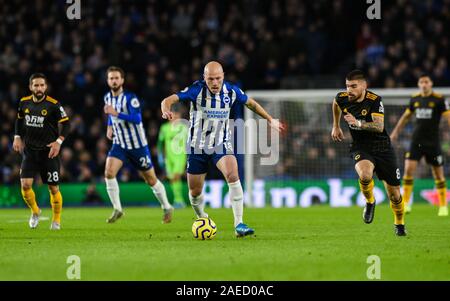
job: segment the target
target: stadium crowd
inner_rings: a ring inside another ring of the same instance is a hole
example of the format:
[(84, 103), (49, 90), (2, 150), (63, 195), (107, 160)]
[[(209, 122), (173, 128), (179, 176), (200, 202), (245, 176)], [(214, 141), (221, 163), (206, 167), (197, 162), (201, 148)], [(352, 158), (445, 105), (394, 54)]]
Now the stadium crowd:
[[(323, 0), (311, 1), (290, 0), (280, 1), (259, 0), (225, 1), (126, 1), (110, 0), (82, 1), (82, 20), (67, 20), (65, 0), (48, 1), (0, 0), (0, 143), (0, 183), (18, 183), (20, 156), (13, 153), (11, 148), (16, 107), (20, 97), (28, 94), (28, 78), (31, 73), (42, 72), (48, 75), (51, 95), (62, 102), (71, 118), (72, 131), (61, 153), (63, 182), (94, 182), (103, 180), (103, 169), (110, 142), (105, 137), (106, 120), (102, 110), (104, 93), (108, 90), (105, 81), (105, 69), (110, 65), (119, 65), (127, 71), (126, 87), (137, 93), (144, 105), (143, 116), (154, 163), (156, 163), (156, 141), (161, 121), (159, 106), (163, 97), (179, 90), (191, 82), (201, 77), (203, 63), (215, 59), (223, 63), (227, 79), (236, 83), (244, 89), (280, 89), (303, 88), (302, 81), (310, 78), (319, 85), (322, 76), (335, 78), (337, 84), (327, 88), (341, 88), (342, 76), (351, 68), (357, 67), (367, 71), (372, 87), (413, 87), (418, 73), (429, 72), (434, 78), (437, 86), (450, 86), (449, 56), (450, 0), (398, 0), (382, 4), (382, 21), (366, 19), (364, 0), (359, 6), (344, 0), (327, 1)], [(339, 163), (333, 171), (328, 170), (323, 158), (334, 159), (340, 152), (331, 144), (328, 131), (319, 134), (321, 143), (287, 160), (278, 170), (282, 173), (292, 168), (292, 160), (298, 160), (306, 166), (292, 175), (303, 177), (321, 177), (330, 173), (336, 176), (345, 176), (348, 172), (346, 165)], [(134, 181), (138, 176), (126, 167), (120, 175), (120, 181)], [(303, 140), (318, 136), (313, 132), (301, 133), (301, 123), (297, 132)], [(446, 155), (450, 155), (450, 148), (445, 141)]]

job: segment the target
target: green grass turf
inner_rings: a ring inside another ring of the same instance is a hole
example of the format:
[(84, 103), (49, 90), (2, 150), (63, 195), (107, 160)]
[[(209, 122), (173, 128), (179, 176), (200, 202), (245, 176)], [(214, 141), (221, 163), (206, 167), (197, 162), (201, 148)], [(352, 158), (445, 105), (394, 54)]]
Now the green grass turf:
[[(67, 259), (68, 255), (78, 255), (81, 259), (81, 280), (367, 280), (366, 271), (369, 266), (366, 262), (368, 255), (378, 255), (381, 260), (381, 280), (450, 280), (450, 218), (437, 217), (437, 208), (426, 205), (416, 205), (412, 214), (407, 216), (408, 237), (395, 237), (393, 230), (393, 218), (389, 207), (381, 204), (377, 209), (374, 223), (366, 226), (361, 220), (361, 208), (332, 208), (325, 206), (302, 209), (245, 209), (245, 221), (256, 229), (256, 237), (234, 238), (231, 209), (208, 209), (210, 216), (218, 225), (218, 233), (215, 239), (210, 241), (198, 241), (193, 239), (190, 228), (193, 221), (193, 212), (189, 207), (175, 212), (173, 224), (161, 225), (161, 211), (156, 208), (125, 208), (126, 216), (116, 224), (109, 225), (104, 222), (111, 212), (110, 208), (66, 208), (63, 212), (62, 230), (56, 233), (49, 230), (50, 220), (42, 221), (37, 229), (29, 230), (27, 222), (29, 212), (25, 209), (0, 209), (0, 280), (66, 280)], [(50, 209), (45, 209), (42, 216), (50, 217)]]

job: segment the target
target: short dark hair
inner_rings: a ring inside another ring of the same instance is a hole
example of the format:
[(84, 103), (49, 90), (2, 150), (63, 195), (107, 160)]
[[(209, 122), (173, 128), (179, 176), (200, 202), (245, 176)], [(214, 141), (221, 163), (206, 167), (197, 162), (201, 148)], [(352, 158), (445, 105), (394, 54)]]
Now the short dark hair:
[(348, 81), (355, 80), (362, 80), (366, 81), (366, 78), (364, 73), (360, 70), (357, 69), (350, 72), (346, 75), (346, 80), (350, 80)]
[(41, 78), (45, 80), (45, 83), (47, 83), (47, 77), (42, 73), (36, 73), (32, 74), (29, 78), (29, 84), (31, 85), (33, 80), (36, 79)]
[(125, 78), (125, 73), (123, 69), (119, 67), (115, 66), (112, 66), (108, 67), (106, 74), (108, 75), (111, 72), (119, 72), (122, 78)]
[(426, 73), (423, 73), (419, 75), (418, 80), (418, 82), (421, 78), (428, 77), (432, 82), (433, 80), (430, 74)]

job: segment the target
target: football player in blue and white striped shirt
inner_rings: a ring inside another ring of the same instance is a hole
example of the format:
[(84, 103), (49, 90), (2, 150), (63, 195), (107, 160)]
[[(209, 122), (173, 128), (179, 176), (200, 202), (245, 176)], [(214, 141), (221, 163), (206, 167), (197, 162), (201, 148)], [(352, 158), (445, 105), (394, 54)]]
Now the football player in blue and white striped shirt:
[(118, 67), (110, 66), (107, 71), (107, 82), (110, 90), (104, 97), (105, 106), (104, 111), (108, 116), (107, 138), (113, 141), (112, 147), (108, 154), (105, 169), (105, 180), (108, 195), (112, 203), (114, 210), (107, 222), (112, 223), (122, 216), (123, 212), (120, 200), (119, 187), (116, 176), (125, 161), (129, 161), (134, 167), (138, 169), (140, 174), (151, 188), (156, 197), (160, 203), (164, 212), (163, 219), (163, 223), (169, 223), (172, 218), (173, 207), (169, 204), (164, 185), (157, 178), (151, 161), (149, 149), (142, 122), (140, 103), (135, 94), (123, 89), (124, 79), (124, 71)]
[(170, 120), (174, 117), (170, 107), (179, 101), (190, 103), (190, 128), (188, 142), (189, 150), (187, 169), (187, 175), (189, 190), (189, 199), (197, 217), (209, 217), (204, 211), (202, 191), (209, 161), (213, 162), (225, 177), (229, 187), (230, 200), (233, 210), (235, 231), (237, 236), (244, 236), (253, 234), (254, 230), (243, 223), (243, 190), (238, 174), (238, 168), (231, 141), (231, 134), (229, 122), (231, 108), (235, 105), (244, 105), (268, 121), (270, 126), (278, 131), (283, 130), (283, 125), (269, 115), (254, 99), (250, 98), (238, 87), (224, 80), (224, 74), (222, 66), (218, 62), (212, 61), (207, 64), (204, 69), (204, 80), (195, 82), (183, 90), (164, 99), (161, 105), (162, 117)]

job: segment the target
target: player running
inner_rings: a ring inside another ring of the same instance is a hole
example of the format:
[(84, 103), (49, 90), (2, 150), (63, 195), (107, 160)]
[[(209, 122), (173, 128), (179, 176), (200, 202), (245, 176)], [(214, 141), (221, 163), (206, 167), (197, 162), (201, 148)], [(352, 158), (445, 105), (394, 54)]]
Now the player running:
[(22, 197), (32, 212), (29, 222), (29, 226), (32, 230), (38, 226), (41, 211), (37, 204), (36, 197), (32, 187), (35, 175), (39, 173), (43, 182), (47, 184), (50, 194), (50, 199), (52, 210), (52, 222), (50, 228), (52, 230), (60, 230), (61, 224), (61, 215), (63, 199), (59, 190), (60, 166), (59, 154), (62, 143), (69, 133), (70, 129), (69, 118), (60, 103), (53, 98), (47, 95), (47, 79), (45, 75), (40, 73), (34, 73), (29, 80), (29, 88), (32, 95), (21, 98), (19, 103), (17, 117), (15, 125), (15, 133), (13, 145), (13, 149), (22, 154), (22, 161), (20, 173)]
[(185, 145), (188, 137), (188, 127), (181, 120), (181, 113), (178, 108), (173, 111), (173, 119), (161, 126), (159, 132), (157, 145), (158, 151), (158, 160), (161, 168), (165, 168), (167, 177), (170, 181), (171, 187), (174, 197), (174, 207), (185, 208), (185, 200), (183, 194), (182, 177), (185, 171), (187, 157)]
[(350, 148), (351, 155), (355, 162), (355, 169), (358, 174), (360, 188), (366, 199), (366, 205), (363, 212), (363, 221), (368, 224), (373, 221), (376, 201), (373, 192), (374, 184), (373, 175), (375, 171), (379, 179), (383, 181), (394, 215), (395, 235), (400, 236), (406, 236), (404, 217), (404, 205), (400, 191), (400, 173), (397, 163), (395, 153), (391, 145), (390, 139), (384, 127), (384, 109), (381, 97), (367, 90), (367, 84), (365, 76), (361, 71), (355, 70), (346, 75), (346, 82), (347, 92), (338, 93), (332, 104), (333, 116), (333, 126), (331, 136), (334, 141), (342, 141), (344, 137), (340, 124), (341, 114), (344, 113), (344, 119), (348, 124), (353, 141)]
[(180, 101), (185, 102), (190, 102), (190, 124), (188, 144), (190, 151), (188, 155), (187, 174), (190, 201), (197, 217), (208, 217), (204, 210), (203, 197), (202, 192), (209, 161), (213, 162), (221, 172), (228, 184), (231, 204), (234, 216), (235, 233), (239, 237), (253, 234), (255, 230), (243, 223), (243, 189), (238, 174), (238, 168), (231, 141), (229, 125), (229, 119), (230, 109), (236, 104), (243, 104), (263, 118), (267, 120), (272, 128), (278, 131), (282, 130), (283, 126), (277, 120), (272, 118), (254, 99), (250, 98), (240, 89), (234, 85), (224, 80), (224, 73), (222, 67), (218, 62), (212, 61), (207, 64), (204, 69), (204, 80), (195, 82), (190, 86), (181, 91), (166, 98), (162, 101), (161, 108), (163, 118), (171, 120), (173, 118), (172, 105)]
[(164, 186), (157, 178), (150, 158), (150, 154), (142, 122), (140, 103), (135, 94), (123, 89), (124, 79), (124, 71), (118, 67), (111, 66), (107, 70), (107, 83), (110, 90), (104, 97), (105, 106), (104, 111), (108, 116), (107, 138), (113, 141), (112, 147), (108, 154), (105, 169), (105, 180), (108, 195), (114, 208), (112, 215), (107, 220), (108, 223), (113, 223), (118, 219), (123, 216), (123, 212), (120, 199), (119, 185), (116, 177), (124, 162), (129, 161), (139, 172), (151, 189), (160, 203), (163, 210), (163, 223), (169, 223), (172, 219), (173, 207), (169, 204)]
[(446, 101), (442, 95), (433, 92), (433, 83), (429, 75), (421, 75), (418, 80), (418, 85), (420, 93), (413, 95), (410, 100), (409, 106), (401, 117), (396, 126), (391, 134), (391, 139), (395, 141), (404, 127), (409, 121), (414, 113), (416, 120), (409, 151), (405, 155), (405, 173), (403, 179), (403, 191), (406, 204), (405, 209), (407, 213), (411, 212), (412, 207), (410, 201), (413, 190), (413, 177), (419, 161), (424, 155), (431, 168), (438, 194), (439, 204), (438, 216), (448, 216), (448, 211), (446, 193), (446, 183), (443, 166), (444, 162), (442, 154), (439, 136), (439, 127), (441, 116), (445, 116), (450, 125), (450, 104)]

